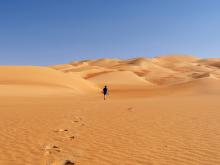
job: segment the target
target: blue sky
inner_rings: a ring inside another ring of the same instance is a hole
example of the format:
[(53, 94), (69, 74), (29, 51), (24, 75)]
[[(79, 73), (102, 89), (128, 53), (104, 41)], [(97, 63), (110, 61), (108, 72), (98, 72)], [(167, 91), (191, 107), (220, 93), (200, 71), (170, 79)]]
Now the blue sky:
[(195, 55), (201, 57), (220, 57), (220, 0), (0, 0), (0, 65), (50, 65), (69, 62), (74, 60), (102, 58), (105, 57), (130, 58), (140, 56), (152, 57), (157, 55), (178, 53)]

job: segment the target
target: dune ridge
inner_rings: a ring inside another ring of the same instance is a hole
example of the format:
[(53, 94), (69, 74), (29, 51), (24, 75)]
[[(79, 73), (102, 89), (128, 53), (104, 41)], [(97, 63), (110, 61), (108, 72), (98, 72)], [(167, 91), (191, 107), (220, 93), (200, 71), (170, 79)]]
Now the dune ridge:
[[(200, 78), (208, 77), (213, 78), (211, 77), (220, 78), (219, 65), (219, 59), (200, 59), (196, 57), (187, 55), (168, 55), (164, 56), (160, 56), (152, 58), (146, 58), (142, 57), (125, 60), (119, 59), (108, 59), (86, 60), (74, 62), (70, 62), (69, 64), (64, 64), (51, 67), (66, 73), (76, 73), (80, 75), (85, 79), (92, 82), (98, 86), (106, 84), (112, 85), (112, 83), (120, 85), (125, 83), (128, 77), (127, 84), (136, 86), (140, 85), (140, 81), (142, 82), (142, 85), (149, 86), (149, 84), (156, 86), (168, 86), (193, 81)], [(129, 71), (130, 76), (125, 76), (129, 73)], [(120, 72), (121, 76), (117, 76)], [(138, 82), (137, 79), (141, 80)], [(126, 71), (126, 75), (124, 74)]]

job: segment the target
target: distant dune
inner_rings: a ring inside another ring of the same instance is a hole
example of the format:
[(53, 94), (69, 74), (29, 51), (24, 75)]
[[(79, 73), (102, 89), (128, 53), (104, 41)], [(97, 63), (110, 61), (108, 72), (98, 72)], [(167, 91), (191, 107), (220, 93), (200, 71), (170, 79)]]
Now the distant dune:
[(88, 80), (96, 84), (101, 87), (105, 86), (103, 85), (108, 85), (110, 89), (111, 88), (117, 88), (117, 87), (122, 89), (126, 88), (130, 88), (132, 89), (150, 86), (154, 85), (153, 84), (148, 82), (148, 81), (143, 79), (143, 78), (138, 76), (134, 73), (130, 71), (113, 71), (115, 72), (101, 73), (103, 74), (94, 75), (91, 77), (86, 80)]
[(146, 87), (150, 85), (156, 87), (166, 86), (194, 81), (201, 78), (207, 77), (211, 77), (220, 78), (220, 74), (219, 67), (220, 59), (200, 59), (196, 57), (192, 56), (182, 55), (167, 55), (165, 56), (160, 56), (153, 58), (142, 58), (144, 57), (130, 59), (126, 60), (116, 59), (103, 59), (91, 60), (72, 62), (68, 64), (57, 65), (51, 67), (66, 73), (70, 72), (76, 74), (81, 75), (81, 77), (88, 81), (90, 81), (100, 87), (106, 84), (112, 86), (113, 88), (118, 87), (121, 85), (127, 86), (125, 85), (135, 86), (139, 86)]
[[(106, 58), (94, 60), (90, 60), (76, 61), (65, 64), (45, 67), (33, 66), (0, 66), (0, 72), (1, 76), (0, 81), (0, 88), (2, 88), (2, 95), (4, 92), (9, 94), (10, 88), (14, 91), (23, 91), (23, 93), (30, 92), (34, 94), (41, 92), (51, 94), (57, 91), (56, 93), (62, 93), (61, 91), (74, 94), (83, 94), (100, 91), (101, 86), (108, 85), (113, 90), (123, 89), (126, 90), (144, 89), (151, 88), (160, 89), (168, 86), (184, 84), (188, 82), (199, 82), (196, 80), (205, 78), (218, 79), (220, 78), (220, 59), (200, 59), (194, 56), (180, 55), (167, 55), (165, 56), (160, 56), (153, 58), (146, 58), (142, 57), (124, 60), (120, 59), (108, 59)], [(22, 89), (24, 88), (29, 88), (29, 90)]]

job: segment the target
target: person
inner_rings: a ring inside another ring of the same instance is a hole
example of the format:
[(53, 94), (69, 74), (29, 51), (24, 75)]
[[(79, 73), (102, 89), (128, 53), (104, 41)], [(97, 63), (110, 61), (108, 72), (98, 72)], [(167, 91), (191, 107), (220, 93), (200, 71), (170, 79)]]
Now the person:
[(108, 89), (106, 85), (105, 85), (103, 89), (104, 101), (106, 98), (107, 93), (108, 95)]

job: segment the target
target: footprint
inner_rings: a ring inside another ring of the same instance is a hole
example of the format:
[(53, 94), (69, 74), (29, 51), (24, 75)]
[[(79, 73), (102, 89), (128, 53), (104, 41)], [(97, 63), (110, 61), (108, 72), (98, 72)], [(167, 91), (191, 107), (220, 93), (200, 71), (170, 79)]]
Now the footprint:
[(85, 126), (85, 122), (84, 124), (83, 119), (82, 117), (74, 117), (74, 118), (71, 122), (71, 123), (76, 124), (78, 123), (79, 125), (77, 126)]
[(70, 136), (69, 139), (74, 140), (75, 138), (75, 136)]
[(132, 111), (133, 109), (133, 107), (130, 107), (126, 110)]
[(83, 121), (83, 118), (81, 117), (76, 117), (78, 116), (74, 117), (74, 122), (78, 122)]
[(45, 155), (49, 155), (53, 152), (55, 151), (56, 152), (61, 152), (61, 151), (58, 146), (54, 145), (46, 145), (44, 148), (44, 153)]
[(63, 161), (58, 161), (51, 164), (52, 165), (74, 165), (76, 164), (72, 161), (70, 160), (67, 160)]
[(69, 130), (67, 129), (57, 129), (59, 130), (54, 130), (54, 132), (67, 132)]
[(65, 160), (64, 165), (75, 165), (75, 163), (69, 160)]

